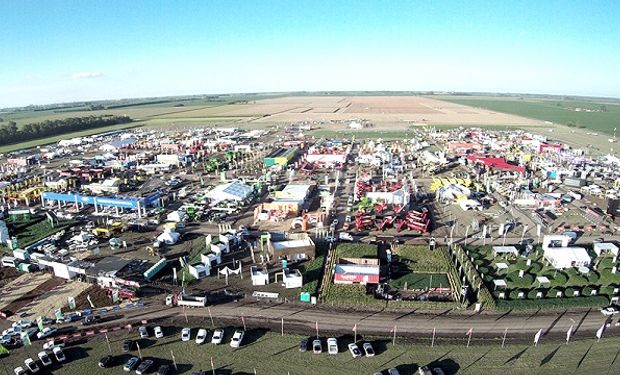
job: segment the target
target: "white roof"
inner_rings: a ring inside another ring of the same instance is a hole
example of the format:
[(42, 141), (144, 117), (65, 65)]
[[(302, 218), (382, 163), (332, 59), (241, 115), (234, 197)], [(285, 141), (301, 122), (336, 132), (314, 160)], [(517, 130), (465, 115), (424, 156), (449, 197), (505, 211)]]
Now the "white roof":
[(272, 245), (275, 250), (282, 250), (290, 248), (297, 248), (301, 247), (312, 246), (312, 244), (311, 240), (307, 239), (302, 239), (298, 240), (290, 240), (284, 241), (272, 242)]
[(335, 270), (335, 274), (351, 274), (374, 275), (379, 275), (380, 271), (380, 265), (348, 264), (337, 264)]
[(496, 287), (506, 287), (507, 285), (506, 281), (502, 279), (495, 279), (493, 281)]
[(510, 267), (505, 263), (496, 263), (496, 267), (499, 269), (506, 269)]
[(569, 260), (577, 262), (583, 262), (590, 263), (591, 259), (588, 253), (584, 248), (574, 247), (554, 247), (546, 249), (544, 255), (556, 259), (560, 259)]
[(535, 279), (541, 284), (546, 284), (550, 283), (550, 281), (547, 277), (543, 276), (540, 276)]
[(607, 242), (609, 243), (595, 243), (594, 246), (594, 250), (597, 251), (609, 251), (613, 253), (617, 253), (618, 252), (618, 248), (615, 244), (611, 243)]
[(232, 182), (216, 186), (216, 187), (206, 194), (207, 198), (214, 200), (217, 202), (228, 199), (237, 200), (243, 200), (247, 198), (252, 192), (252, 188), (244, 183), (237, 181)]

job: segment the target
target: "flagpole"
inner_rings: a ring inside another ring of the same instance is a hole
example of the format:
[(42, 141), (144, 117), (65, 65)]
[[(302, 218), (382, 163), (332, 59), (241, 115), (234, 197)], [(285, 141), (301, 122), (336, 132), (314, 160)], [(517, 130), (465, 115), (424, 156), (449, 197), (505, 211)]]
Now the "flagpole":
[(353, 329), (354, 333), (354, 343), (358, 342), (357, 341), (357, 324), (355, 324)]
[(172, 350), (170, 351), (171, 355), (171, 356), (173, 363), (174, 366), (176, 371), (178, 371), (176, 360)]
[(111, 346), (110, 343), (109, 338), (107, 333), (105, 333), (105, 336), (107, 344), (110, 354), (112, 354)]
[(468, 339), (466, 347), (469, 348), (470, 344), (471, 337), (473, 333), (473, 331), (470, 331), (468, 337)]
[(319, 338), (319, 334), (318, 321), (315, 321), (316, 336), (318, 340)]
[(186, 323), (188, 323), (188, 319), (185, 304), (183, 307), (183, 312), (185, 317)]
[(214, 366), (213, 357), (211, 357), (211, 362), (212, 374), (215, 375), (215, 370)]
[(281, 336), (284, 336), (284, 320), (282, 316), (281, 321)]
[(215, 328), (214, 323), (213, 317), (211, 312), (210, 307), (208, 307), (208, 311), (211, 322), (212, 328)]
[(396, 337), (397, 325), (395, 325), (393, 331), (393, 346), (395, 346)]
[(506, 328), (503, 336), (502, 343), (501, 347), (504, 348), (506, 338), (507, 334), (507, 328)]
[(246, 325), (245, 320), (243, 315), (241, 315), (241, 319), (243, 324), (244, 331), (248, 330), (246, 329)]
[(140, 360), (142, 360), (142, 357), (139, 343), (137, 342), (136, 341), (136, 346), (138, 351)]
[(431, 345), (431, 347), (434, 347), (434, 344), (436, 332), (436, 328), (434, 326), (433, 331)]

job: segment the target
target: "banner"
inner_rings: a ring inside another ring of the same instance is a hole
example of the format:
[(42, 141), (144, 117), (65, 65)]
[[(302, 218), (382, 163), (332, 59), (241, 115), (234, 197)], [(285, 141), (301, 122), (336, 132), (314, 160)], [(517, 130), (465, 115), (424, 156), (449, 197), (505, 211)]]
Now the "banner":
[(597, 339), (601, 339), (605, 328), (605, 324), (603, 322), (603, 325), (597, 330), (596, 335)]
[(55, 316), (57, 320), (65, 318), (64, 317), (64, 315), (61, 308), (57, 308), (55, 312)]
[(540, 329), (536, 334), (534, 340), (534, 344), (537, 345), (539, 341), (542, 334), (542, 329)]
[(21, 332), (21, 334), (20, 334), (22, 342), (24, 346), (29, 346), (31, 345), (31, 341), (29, 336), (27, 332)]
[(91, 299), (90, 295), (87, 295), (87, 299), (91, 307), (91, 308), (95, 309), (96, 308)]
[(568, 330), (567, 333), (566, 338), (566, 342), (567, 344), (570, 340), (572, 334), (573, 326), (574, 325), (571, 325)]
[(39, 316), (37, 319), (37, 325), (40, 331), (43, 331), (44, 327), (43, 319), (42, 316)]
[(119, 293), (118, 289), (113, 289), (112, 292), (112, 297), (113, 303), (117, 303), (119, 299)]
[(70, 296), (68, 296), (67, 299), (69, 308), (72, 310), (75, 310), (76, 308), (76, 302), (74, 297)]

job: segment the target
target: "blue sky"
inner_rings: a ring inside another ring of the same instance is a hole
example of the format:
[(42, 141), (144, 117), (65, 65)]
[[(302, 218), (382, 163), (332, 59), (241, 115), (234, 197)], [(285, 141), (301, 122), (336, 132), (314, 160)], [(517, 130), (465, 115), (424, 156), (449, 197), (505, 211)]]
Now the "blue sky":
[(0, 0), (3, 22), (0, 34), (0, 107), (97, 99), (212, 93), (335, 90), (427, 90), (517, 92), (609, 96), (620, 97), (620, 2), (616, 1), (215, 1), (22, 1)]

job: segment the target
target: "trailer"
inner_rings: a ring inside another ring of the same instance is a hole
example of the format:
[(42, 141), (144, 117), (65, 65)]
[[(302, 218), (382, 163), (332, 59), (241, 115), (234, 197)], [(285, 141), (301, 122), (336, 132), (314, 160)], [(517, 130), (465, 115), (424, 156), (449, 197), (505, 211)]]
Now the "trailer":
[(190, 295), (181, 293), (177, 293), (173, 294), (168, 294), (166, 297), (166, 306), (176, 306), (199, 307), (205, 307), (207, 303), (207, 297), (205, 296)]

